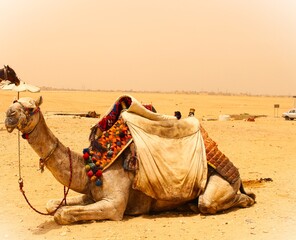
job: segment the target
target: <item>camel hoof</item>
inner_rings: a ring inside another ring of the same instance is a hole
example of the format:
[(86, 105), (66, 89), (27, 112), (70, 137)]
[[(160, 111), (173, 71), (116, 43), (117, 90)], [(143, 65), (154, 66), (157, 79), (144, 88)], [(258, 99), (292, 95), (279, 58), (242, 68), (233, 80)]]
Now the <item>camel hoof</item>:
[(255, 196), (249, 196), (250, 200), (247, 206), (248, 207), (249, 207), (253, 206), (256, 202), (255, 198), (256, 198), (255, 194), (252, 194)]
[(254, 200), (255, 202), (256, 198), (256, 195), (253, 193), (248, 193), (248, 196)]
[(71, 216), (68, 214), (66, 209), (61, 208), (59, 209), (58, 209), (54, 215), (54, 219), (57, 224), (62, 225), (67, 225), (71, 224), (76, 221), (75, 220), (73, 216)]

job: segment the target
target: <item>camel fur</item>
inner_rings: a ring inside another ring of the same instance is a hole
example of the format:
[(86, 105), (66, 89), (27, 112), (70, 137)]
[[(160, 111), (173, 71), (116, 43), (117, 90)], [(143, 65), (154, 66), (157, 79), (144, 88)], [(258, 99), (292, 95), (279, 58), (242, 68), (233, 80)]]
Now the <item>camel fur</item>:
[[(148, 196), (138, 190), (132, 188), (135, 176), (134, 172), (124, 170), (123, 165), (124, 158), (131, 156), (131, 152), (128, 147), (123, 154), (105, 171), (102, 177), (103, 185), (98, 188), (94, 182), (90, 181), (85, 171), (85, 164), (82, 154), (71, 151), (72, 165), (73, 165), (71, 189), (81, 194), (76, 197), (67, 198), (67, 204), (58, 209), (54, 215), (54, 220), (59, 224), (71, 224), (83, 221), (96, 220), (122, 220), (125, 214), (132, 215), (147, 214), (151, 212), (156, 212), (172, 210), (191, 202), (195, 199), (181, 199), (177, 201), (167, 201), (155, 199)], [(42, 96), (35, 101), (30, 98), (22, 98), (12, 104), (8, 109), (6, 115), (5, 124), (8, 132), (12, 132), (15, 128), (27, 136), (27, 141), (41, 159), (45, 159), (45, 166), (62, 185), (69, 186), (70, 170), (68, 148), (59, 141), (48, 127), (46, 123), (43, 115), (39, 108), (42, 103)], [(252, 206), (255, 202), (255, 194), (246, 194), (242, 189), (242, 183), (240, 179), (231, 184), (221, 177), (218, 173), (214, 172), (208, 177), (205, 190), (198, 195), (198, 204), (191, 204), (191, 210), (205, 214), (213, 214), (234, 207), (247, 207)], [(59, 204), (61, 200), (50, 200), (45, 208), (51, 213)]]

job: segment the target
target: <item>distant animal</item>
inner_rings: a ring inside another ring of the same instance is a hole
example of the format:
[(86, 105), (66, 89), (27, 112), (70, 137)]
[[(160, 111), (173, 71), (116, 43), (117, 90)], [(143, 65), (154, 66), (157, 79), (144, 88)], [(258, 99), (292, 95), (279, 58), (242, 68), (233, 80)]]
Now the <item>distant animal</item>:
[(247, 118), (246, 121), (251, 122), (255, 122), (255, 117), (252, 116), (252, 117)]
[[(124, 161), (128, 156), (132, 155), (133, 150), (128, 147), (125, 151), (103, 174), (103, 186), (97, 186), (89, 177), (86, 173), (85, 159), (83, 155), (72, 151), (60, 142), (58, 139), (48, 127), (42, 112), (39, 108), (42, 102), (42, 97), (35, 101), (30, 98), (22, 98), (12, 104), (7, 110), (5, 124), (8, 132), (12, 132), (16, 128), (21, 132), (31, 146), (43, 161), (44, 165), (49, 169), (57, 180), (65, 186), (70, 186), (71, 189), (82, 195), (66, 199), (67, 203), (60, 207), (54, 214), (55, 221), (59, 224), (71, 224), (77, 222), (91, 220), (122, 220), (124, 214), (133, 215), (146, 214), (150, 212), (155, 212), (171, 210), (190, 202), (195, 201), (194, 206), (189, 208), (194, 211), (206, 214), (214, 214), (233, 207), (247, 207), (252, 206), (255, 202), (255, 195), (251, 193), (246, 193), (243, 188), (241, 179), (238, 174), (234, 181), (227, 181), (219, 174), (219, 167), (223, 173), (226, 162), (227, 172), (234, 169), (223, 154), (217, 148), (217, 144), (210, 139), (204, 130), (203, 136), (206, 148), (207, 158), (210, 165), (207, 177), (205, 175), (206, 183), (205, 188), (202, 192), (197, 186), (193, 189), (194, 199), (188, 198), (181, 198), (174, 201), (168, 201), (159, 199), (155, 199), (132, 187), (135, 180), (135, 172), (127, 171), (123, 168)], [(47, 211), (52, 212), (59, 206), (60, 200), (50, 200), (47, 205)], [(174, 118), (169, 123), (180, 125), (184, 121), (188, 121), (191, 119), (178, 120)], [(216, 166), (216, 162), (211, 159), (218, 157), (223, 166), (220, 165)], [(164, 121), (164, 127), (168, 127), (168, 121)], [(72, 179), (71, 184), (69, 184), (69, 179)], [(162, 147), (160, 142), (158, 147)]]
[(0, 84), (3, 81), (9, 81), (11, 83), (15, 84), (17, 87), (20, 83), (20, 81), (15, 72), (12, 68), (7, 65), (3, 65), (5, 66), (1, 69), (0, 70)]
[(174, 115), (178, 120), (181, 119), (182, 116), (180, 111), (175, 111)]

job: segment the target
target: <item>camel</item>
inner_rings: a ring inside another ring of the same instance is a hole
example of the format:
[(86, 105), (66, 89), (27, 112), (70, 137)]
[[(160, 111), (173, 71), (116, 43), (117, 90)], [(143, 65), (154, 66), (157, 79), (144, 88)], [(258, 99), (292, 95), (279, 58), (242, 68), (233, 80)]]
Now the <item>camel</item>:
[(4, 65), (4, 68), (0, 69), (0, 84), (3, 81), (9, 81), (9, 83), (14, 83), (17, 87), (20, 83), (20, 81), (15, 72), (11, 67)]
[[(103, 178), (103, 185), (98, 187), (95, 183), (90, 180), (85, 171), (85, 162), (82, 153), (78, 153), (71, 151), (67, 147), (63, 145), (48, 127), (46, 123), (40, 107), (43, 101), (41, 96), (36, 101), (31, 98), (21, 98), (10, 105), (6, 113), (5, 125), (8, 132), (10, 133), (15, 129), (19, 130), (27, 140), (29, 144), (43, 161), (45, 166), (62, 185), (69, 186), (70, 174), (72, 178), (70, 189), (71, 189), (81, 194), (77, 196), (68, 198), (66, 203), (55, 211), (61, 200), (49, 200), (46, 206), (47, 212), (54, 212), (54, 219), (57, 224), (64, 225), (88, 221), (111, 220), (118, 221), (123, 219), (124, 215), (138, 215), (178, 209), (178, 207), (187, 206), (196, 213), (207, 214), (214, 214), (232, 208), (243, 208), (252, 206), (255, 202), (255, 195), (252, 193), (246, 193), (243, 188), (241, 179), (239, 178), (231, 184), (222, 177), (215, 171), (208, 171), (205, 189), (196, 193), (197, 198), (193, 199), (184, 198), (173, 201), (168, 201), (155, 199), (132, 187), (135, 176), (135, 172), (131, 171), (127, 171), (122, 167), (124, 159), (132, 154), (132, 150), (128, 147), (124, 151), (110, 167), (104, 171)], [(72, 158), (72, 168), (70, 167), (69, 158)]]

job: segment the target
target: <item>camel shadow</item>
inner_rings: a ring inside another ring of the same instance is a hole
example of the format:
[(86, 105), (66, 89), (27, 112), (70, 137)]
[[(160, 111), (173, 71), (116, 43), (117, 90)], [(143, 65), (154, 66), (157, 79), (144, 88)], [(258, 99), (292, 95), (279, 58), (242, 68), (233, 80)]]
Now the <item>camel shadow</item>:
[[(155, 213), (132, 216), (126, 214), (122, 220), (123, 222), (127, 222), (138, 217), (139, 217), (152, 220), (166, 218), (175, 218), (173, 219), (182, 218), (190, 218), (194, 216), (199, 215), (204, 218), (214, 216), (212, 215), (205, 215), (201, 213), (197, 213), (192, 211), (185, 211), (174, 210), (170, 211)], [(44, 235), (54, 230), (61, 229), (63, 228), (63, 225), (61, 225), (57, 224), (54, 220), (49, 220), (51, 221), (46, 221), (38, 225), (35, 229), (31, 230), (33, 235)], [(225, 210), (215, 214), (217, 216), (226, 214), (230, 212), (237, 211), (242, 208), (234, 208), (226, 210)], [(74, 223), (71, 225), (91, 224), (89, 223), (98, 222), (96, 223), (102, 222), (107, 220), (101, 220), (95, 221), (91, 220), (93, 221), (83, 221)]]
[(126, 222), (134, 218), (141, 217), (143, 218), (152, 220), (166, 218), (175, 218), (173, 219), (182, 218), (190, 218), (194, 216), (198, 216), (198, 215), (203, 218), (205, 218), (215, 216), (220, 216), (225, 215), (231, 212), (241, 211), (242, 208), (238, 207), (234, 207), (234, 208), (229, 209), (218, 212), (214, 214), (204, 214), (200, 212), (196, 212), (188, 210), (189, 209), (174, 210), (162, 212), (157, 212), (149, 214), (139, 215), (135, 216), (131, 216), (125, 215), (123, 220), (121, 220)]
[(62, 228), (62, 225), (58, 225), (54, 220), (49, 220), (51, 221), (46, 221), (40, 224), (34, 229), (32, 230), (32, 234), (35, 235), (42, 235), (47, 233), (53, 230), (60, 229)]
[(138, 217), (152, 220), (164, 218), (174, 218), (187, 217), (189, 218), (197, 215), (201, 213), (196, 213), (192, 211), (185, 211), (173, 210), (169, 210), (171, 211), (159, 212), (153, 212), (148, 214), (136, 215), (135, 216), (125, 215), (122, 221), (126, 222), (133, 219)]

